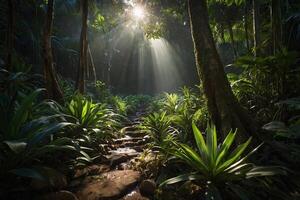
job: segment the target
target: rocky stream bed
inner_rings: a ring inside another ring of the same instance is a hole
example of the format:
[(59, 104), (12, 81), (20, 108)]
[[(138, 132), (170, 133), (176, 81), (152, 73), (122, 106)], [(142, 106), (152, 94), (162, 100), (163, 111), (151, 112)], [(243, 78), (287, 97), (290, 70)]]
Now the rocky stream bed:
[[(129, 117), (130, 123), (126, 124), (122, 130), (125, 135), (121, 138), (115, 139), (109, 144), (105, 144), (109, 150), (107, 155), (103, 155), (106, 161), (88, 166), (82, 169), (77, 170), (72, 180), (66, 183), (65, 179), (58, 184), (62, 185), (62, 190), (42, 195), (37, 199), (46, 200), (124, 200), (148, 200), (153, 196), (155, 189), (155, 182), (151, 180), (143, 180), (142, 176), (140, 172), (132, 169), (132, 161), (141, 155), (145, 146), (149, 140), (149, 136), (148, 136), (136, 128), (140, 122), (140, 118), (146, 113), (138, 112), (133, 116)], [(41, 183), (36, 183), (36, 187), (40, 186)]]

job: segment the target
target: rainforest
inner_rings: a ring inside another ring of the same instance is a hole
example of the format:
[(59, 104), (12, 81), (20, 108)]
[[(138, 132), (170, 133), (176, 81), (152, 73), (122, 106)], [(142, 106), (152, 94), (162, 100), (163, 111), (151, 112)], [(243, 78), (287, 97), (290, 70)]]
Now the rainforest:
[(0, 0), (0, 200), (7, 200), (300, 200), (300, 0)]

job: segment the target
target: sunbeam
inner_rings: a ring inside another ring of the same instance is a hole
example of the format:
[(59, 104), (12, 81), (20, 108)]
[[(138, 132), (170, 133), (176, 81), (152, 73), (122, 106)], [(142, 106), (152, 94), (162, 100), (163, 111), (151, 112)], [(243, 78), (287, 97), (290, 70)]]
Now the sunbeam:
[(159, 92), (164, 91), (168, 91), (181, 85), (182, 83), (182, 79), (180, 70), (182, 67), (182, 62), (179, 55), (176, 52), (167, 40), (166, 40), (162, 38), (160, 39), (150, 39), (149, 41), (151, 49), (154, 76), (155, 82), (154, 82), (156, 90), (157, 91)]

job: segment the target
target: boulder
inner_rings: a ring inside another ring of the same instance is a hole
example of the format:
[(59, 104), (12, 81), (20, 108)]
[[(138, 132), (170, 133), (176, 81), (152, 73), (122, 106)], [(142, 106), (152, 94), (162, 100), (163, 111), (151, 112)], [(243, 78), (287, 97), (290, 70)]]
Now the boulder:
[(100, 174), (104, 172), (106, 172), (110, 170), (110, 167), (107, 165), (90, 165), (92, 166), (84, 167), (86, 168), (76, 170), (74, 177), (75, 178), (82, 177), (80, 176), (95, 175)]
[(139, 188), (142, 195), (149, 196), (150, 196), (154, 195), (156, 188), (156, 184), (154, 180), (148, 179), (147, 180), (143, 180), (141, 183)]
[(88, 177), (83, 181), (83, 185), (79, 188), (76, 194), (79, 200), (107, 200), (116, 199), (121, 197), (130, 189), (137, 184), (140, 178), (140, 173), (136, 171), (130, 170), (117, 170), (104, 173), (100, 176), (94, 177)]

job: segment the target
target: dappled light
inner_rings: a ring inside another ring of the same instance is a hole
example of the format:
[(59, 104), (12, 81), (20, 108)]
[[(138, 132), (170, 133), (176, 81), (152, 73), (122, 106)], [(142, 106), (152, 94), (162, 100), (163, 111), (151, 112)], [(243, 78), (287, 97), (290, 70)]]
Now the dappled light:
[(300, 200), (300, 176), (299, 172), (300, 158), (300, 28), (300, 2), (293, 0), (279, 1), (243, 0), (60, 0), (34, 1), (0, 0), (0, 200), (201, 200)]

